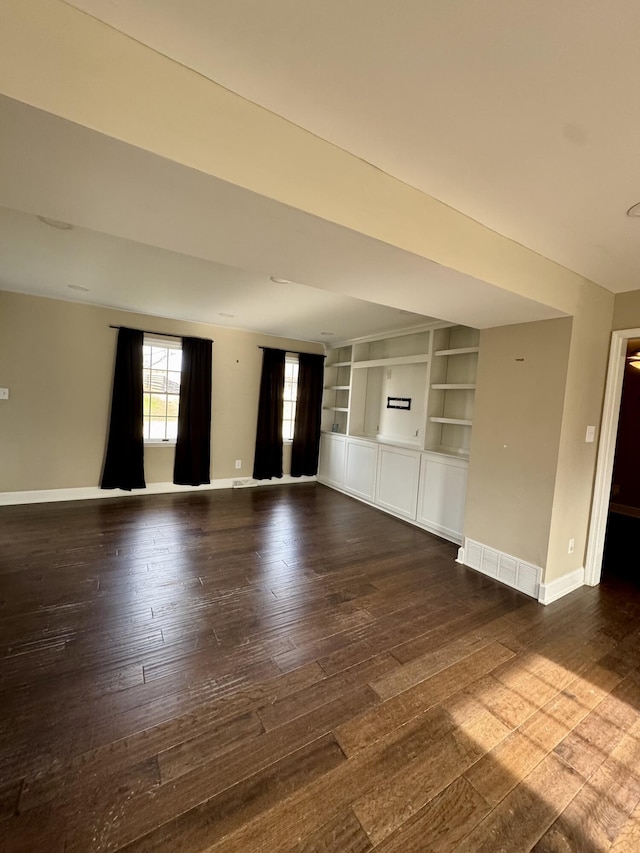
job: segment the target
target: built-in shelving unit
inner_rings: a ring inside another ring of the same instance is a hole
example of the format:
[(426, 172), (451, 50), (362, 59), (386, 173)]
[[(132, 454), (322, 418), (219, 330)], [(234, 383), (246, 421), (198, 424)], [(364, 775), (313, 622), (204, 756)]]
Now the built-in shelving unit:
[(469, 452), (473, 415), (479, 341), (479, 331), (468, 327), (453, 326), (433, 330), (433, 357), (430, 368), (430, 380), (426, 448), (432, 451), (465, 457)]
[(461, 542), (469, 447), (473, 414), (479, 335), (478, 330), (437, 322), (421, 329), (347, 343), (329, 351), (326, 361), (319, 480), (454, 541)]
[[(426, 405), (428, 382), (428, 366), (430, 354), (431, 329), (422, 329), (406, 333), (353, 343), (352, 385), (349, 424), (349, 434), (404, 446), (421, 448), (424, 442)], [(390, 397), (411, 399), (410, 408), (404, 410), (388, 407), (387, 402)]]
[[(470, 328), (439, 323), (417, 330), (351, 342), (330, 350), (326, 362), (322, 430), (463, 457), (468, 455), (473, 412), (477, 356), (479, 348), (479, 331)], [(393, 408), (388, 398), (399, 398), (411, 400), (408, 409)]]
[(323, 407), (321, 426), (323, 431), (347, 434), (348, 424), (350, 404), (351, 382), (352, 348), (350, 344), (330, 350), (325, 361), (325, 369)]

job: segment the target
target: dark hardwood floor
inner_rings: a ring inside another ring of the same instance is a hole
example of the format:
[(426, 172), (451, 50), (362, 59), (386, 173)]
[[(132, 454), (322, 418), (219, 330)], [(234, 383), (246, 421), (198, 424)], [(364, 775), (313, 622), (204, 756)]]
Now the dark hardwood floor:
[(1, 508), (0, 517), (0, 849), (6, 853), (86, 853), (90, 851), (186, 851), (322, 853), (406, 853), (410, 851), (640, 851), (640, 595), (618, 579), (580, 591), (546, 607), (454, 563), (456, 547), (317, 484)]

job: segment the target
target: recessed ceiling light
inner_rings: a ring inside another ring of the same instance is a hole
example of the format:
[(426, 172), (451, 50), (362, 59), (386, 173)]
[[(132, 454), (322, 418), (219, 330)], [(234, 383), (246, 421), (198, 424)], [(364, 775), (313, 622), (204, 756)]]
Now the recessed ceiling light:
[(635, 204), (627, 210), (627, 216), (632, 217), (640, 217), (640, 202)]
[(287, 284), (292, 283), (291, 281), (286, 279), (273, 276), (271, 276), (270, 279), (273, 282), (279, 284)]
[(83, 292), (89, 292), (89, 288), (84, 286), (73, 284), (69, 284), (71, 285), (67, 285), (70, 289)]
[(332, 331), (321, 331), (320, 335), (321, 334), (323, 336), (333, 336), (335, 333)]
[(49, 218), (44, 216), (38, 215), (37, 217), (39, 221), (55, 229), (68, 231), (73, 229), (73, 225), (69, 223)]
[(235, 314), (226, 312), (219, 312), (219, 316), (221, 316), (227, 318), (232, 318), (236, 316)]

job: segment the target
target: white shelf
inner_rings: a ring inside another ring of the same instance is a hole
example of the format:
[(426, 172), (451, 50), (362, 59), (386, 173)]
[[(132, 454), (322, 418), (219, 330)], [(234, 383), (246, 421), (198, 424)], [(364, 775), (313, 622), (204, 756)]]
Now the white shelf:
[(429, 358), (427, 354), (416, 354), (416, 355), (388, 357), (351, 363), (353, 368), (389, 367), (387, 366), (424, 363), (428, 362)]
[(345, 413), (349, 411), (348, 407), (323, 406), (324, 411), (325, 410), (339, 412), (345, 412)]
[(347, 367), (351, 366), (352, 362), (350, 361), (345, 361), (341, 362), (336, 362), (324, 364), (326, 368), (334, 368)]
[(469, 455), (469, 450), (440, 445), (436, 446), (428, 446), (424, 451), (430, 453), (435, 453), (441, 456), (447, 456), (468, 461)]
[(346, 391), (350, 390), (350, 386), (348, 385), (332, 385), (328, 386), (324, 386), (324, 390), (328, 390), (339, 391), (346, 390)]
[(474, 346), (472, 347), (465, 347), (435, 351), (433, 354), (435, 357), (452, 356), (461, 355), (479, 352), (479, 346)]
[(441, 383), (437, 384), (432, 384), (431, 388), (435, 390), (475, 390), (476, 386), (475, 384), (455, 383)]
[(472, 420), (463, 419), (440, 417), (430, 417), (429, 420), (431, 422), (437, 423), (457, 425), (464, 426), (472, 426)]

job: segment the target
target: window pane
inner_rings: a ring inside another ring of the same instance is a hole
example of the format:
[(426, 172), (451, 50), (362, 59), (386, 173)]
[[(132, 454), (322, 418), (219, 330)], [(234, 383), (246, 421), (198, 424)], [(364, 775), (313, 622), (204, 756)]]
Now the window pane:
[(165, 395), (155, 394), (151, 394), (151, 415), (155, 417), (162, 417), (166, 416), (167, 410), (167, 398)]
[(167, 376), (166, 372), (156, 371), (158, 370), (151, 370), (151, 390), (156, 391), (161, 391), (166, 392), (166, 388)]
[(283, 417), (283, 439), (290, 442), (293, 438), (296, 406), (298, 367), (298, 355), (287, 355), (285, 359), (285, 377), (284, 394)]
[(165, 438), (165, 418), (156, 418), (152, 417), (150, 420), (150, 432), (149, 437), (152, 439), (161, 439)]
[(177, 421), (179, 410), (179, 399), (181, 379), (182, 351), (179, 346), (156, 344), (151, 340), (143, 345), (143, 389), (145, 393), (143, 400), (144, 437), (153, 440), (175, 439), (177, 434)]
[(166, 427), (166, 437), (175, 440), (177, 437), (178, 422), (177, 418), (167, 418)]
[(179, 412), (179, 395), (169, 395), (167, 398), (167, 414), (171, 417), (177, 417)]
[(148, 419), (144, 419), (143, 424), (143, 438), (148, 440), (149, 436), (149, 421)]
[(179, 349), (174, 349), (172, 348), (168, 350), (168, 369), (171, 371), (181, 371), (182, 351)]
[(161, 370), (167, 370), (168, 366), (167, 349), (165, 348), (152, 346), (152, 356), (151, 354), (152, 367)]
[(180, 372), (168, 372), (168, 380), (167, 389), (169, 393), (173, 393), (178, 394), (180, 389)]

